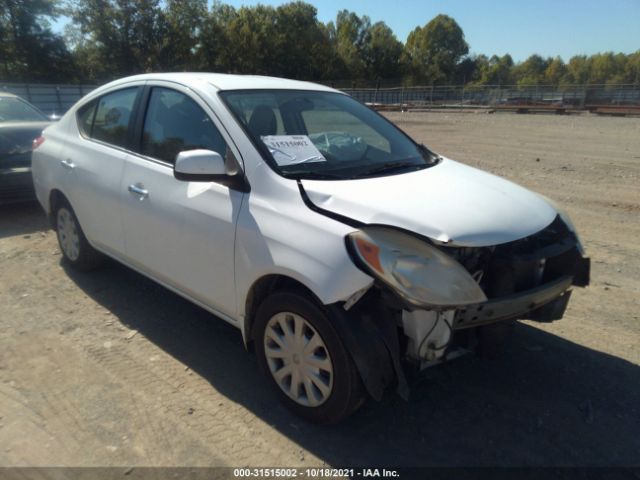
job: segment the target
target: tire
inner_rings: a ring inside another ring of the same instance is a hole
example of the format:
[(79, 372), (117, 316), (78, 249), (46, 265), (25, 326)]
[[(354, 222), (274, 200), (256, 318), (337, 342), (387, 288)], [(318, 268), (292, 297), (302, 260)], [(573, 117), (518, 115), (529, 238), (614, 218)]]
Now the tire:
[[(365, 401), (364, 388), (354, 363), (332, 325), (327, 313), (306, 294), (295, 292), (276, 292), (265, 299), (257, 310), (253, 333), (258, 361), (261, 370), (284, 404), (297, 415), (312, 423), (323, 424), (335, 424), (352, 414)], [(290, 329), (285, 333), (284, 328)]]
[(56, 203), (54, 213), (54, 223), (60, 249), (66, 262), (74, 269), (83, 272), (87, 272), (97, 268), (103, 263), (103, 255), (92, 247), (89, 243), (81, 228), (73, 209), (67, 201), (63, 199)]

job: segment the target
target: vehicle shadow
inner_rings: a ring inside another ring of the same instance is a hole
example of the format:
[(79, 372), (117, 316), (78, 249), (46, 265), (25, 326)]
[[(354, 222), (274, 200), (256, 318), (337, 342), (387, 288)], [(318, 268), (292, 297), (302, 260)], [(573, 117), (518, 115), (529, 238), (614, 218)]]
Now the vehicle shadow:
[(442, 466), (638, 466), (640, 457), (640, 368), (630, 362), (581, 346), (528, 325), (518, 325), (508, 351), (500, 361), (489, 361), (470, 356), (426, 371), (413, 386), (410, 400), (406, 403), (391, 391), (379, 404), (371, 400), (354, 416), (340, 425), (327, 427), (314, 426), (299, 420), (282, 407), (258, 372), (255, 358), (246, 352), (238, 330), (135, 272), (114, 262), (108, 262), (105, 268), (89, 275), (67, 271), (75, 283), (97, 302), (107, 308), (127, 327), (134, 329), (208, 381), (218, 391), (244, 407), (330, 465)]
[(5, 238), (11, 236), (32, 234), (32, 233), (48, 229), (49, 224), (45, 214), (38, 202), (34, 200), (30, 202), (0, 205), (0, 238)]

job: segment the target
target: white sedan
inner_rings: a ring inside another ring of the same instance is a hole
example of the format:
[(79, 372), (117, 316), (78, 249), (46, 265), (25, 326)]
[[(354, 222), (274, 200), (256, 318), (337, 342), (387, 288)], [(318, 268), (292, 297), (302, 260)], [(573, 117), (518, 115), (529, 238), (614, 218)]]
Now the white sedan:
[(72, 267), (86, 271), (97, 267), (105, 254), (142, 273), (239, 328), (247, 346), (253, 348), (269, 382), (287, 406), (308, 421), (335, 423), (354, 411), (368, 395), (378, 400), (389, 386), (407, 396), (406, 369), (421, 369), (473, 350), (494, 353), (516, 318), (549, 321), (562, 318), (573, 285), (584, 286), (589, 283), (589, 264), (570, 219), (549, 200), (505, 180), (445, 158), (418, 144), (385, 118), (341, 92), (320, 85), (277, 78), (194, 73), (190, 74), (149, 74), (117, 80), (89, 93), (34, 142), (33, 175), (37, 196), (55, 228), (64, 258)]

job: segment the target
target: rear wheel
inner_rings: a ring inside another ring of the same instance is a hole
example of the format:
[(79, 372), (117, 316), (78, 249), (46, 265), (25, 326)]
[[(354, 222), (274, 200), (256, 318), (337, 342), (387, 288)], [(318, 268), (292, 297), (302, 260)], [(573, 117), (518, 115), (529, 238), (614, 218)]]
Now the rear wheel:
[(98, 267), (102, 262), (103, 256), (89, 244), (81, 228), (73, 210), (67, 201), (62, 200), (55, 206), (55, 224), (58, 241), (61, 251), (66, 261), (75, 269), (81, 271), (89, 271)]
[(364, 397), (361, 381), (354, 364), (323, 309), (307, 296), (299, 293), (279, 292), (267, 298), (258, 308), (254, 330), (254, 337), (258, 359), (262, 371), (285, 405), (298, 415), (314, 423), (336, 423), (349, 415), (362, 404)]

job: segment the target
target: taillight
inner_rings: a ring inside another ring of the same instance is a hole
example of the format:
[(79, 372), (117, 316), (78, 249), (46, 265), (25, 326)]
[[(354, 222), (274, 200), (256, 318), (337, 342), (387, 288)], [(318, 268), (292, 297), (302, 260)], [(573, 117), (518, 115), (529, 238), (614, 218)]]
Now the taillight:
[(44, 143), (45, 139), (46, 138), (41, 135), (33, 140), (32, 145), (32, 150), (34, 150), (36, 149)]

